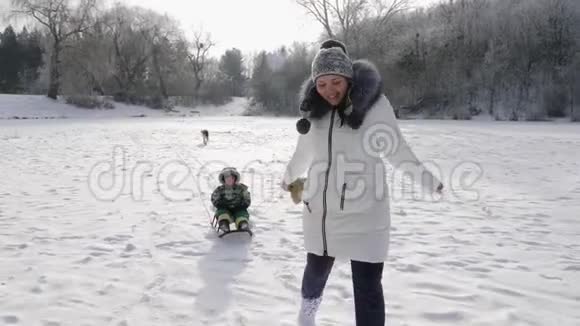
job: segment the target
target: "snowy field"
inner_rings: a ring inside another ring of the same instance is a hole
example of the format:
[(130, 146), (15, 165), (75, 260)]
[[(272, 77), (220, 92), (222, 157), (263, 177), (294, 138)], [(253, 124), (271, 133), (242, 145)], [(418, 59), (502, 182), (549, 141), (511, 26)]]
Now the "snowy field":
[[(80, 117), (50, 120), (0, 120), (0, 325), (47, 326), (100, 326), (295, 325), (304, 258), (299, 207), (277, 187), (296, 140), (295, 119), (228, 116), (195, 117), (101, 118)], [(433, 325), (507, 325), (580, 326), (580, 125), (564, 123), (508, 123), (437, 121), (401, 121), (404, 133), (420, 158), (433, 161), (442, 171), (447, 189), (442, 200), (421, 198), (399, 190), (400, 180), (392, 179), (392, 240), (383, 282), (387, 301), (388, 325), (428, 326)], [(217, 172), (226, 165), (238, 167), (254, 198), (250, 210), (255, 236), (251, 239), (242, 233), (218, 240), (209, 226), (209, 194), (217, 184)], [(330, 277), (318, 318), (319, 326), (355, 325), (349, 264), (338, 261)], [(201, 146), (200, 129), (210, 129), (209, 146)]]

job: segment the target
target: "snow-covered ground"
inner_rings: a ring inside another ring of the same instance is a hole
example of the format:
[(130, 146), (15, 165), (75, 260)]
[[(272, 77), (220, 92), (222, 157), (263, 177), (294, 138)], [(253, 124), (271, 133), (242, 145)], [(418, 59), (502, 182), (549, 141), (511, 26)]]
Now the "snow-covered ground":
[[(296, 142), (295, 119), (204, 115), (197, 117), (166, 117), (93, 119), (88, 117), (59, 120), (0, 120), (0, 325), (48, 326), (269, 325), (295, 325), (304, 257), (300, 218), (300, 210), (277, 185)], [(580, 326), (580, 126), (576, 124), (449, 121), (401, 121), (402, 129), (419, 156), (440, 166), (447, 186), (443, 200), (422, 199), (398, 190), (401, 182), (394, 177), (392, 208), (392, 243), (383, 281), (387, 301), (388, 325), (507, 325)], [(251, 212), (255, 234), (252, 239), (241, 233), (219, 240), (209, 227), (209, 193), (217, 184), (217, 172), (225, 165), (237, 166), (253, 194)], [(330, 277), (319, 316), (319, 325), (355, 325), (349, 264), (338, 261)], [(200, 129), (210, 130), (210, 144), (201, 147)]]

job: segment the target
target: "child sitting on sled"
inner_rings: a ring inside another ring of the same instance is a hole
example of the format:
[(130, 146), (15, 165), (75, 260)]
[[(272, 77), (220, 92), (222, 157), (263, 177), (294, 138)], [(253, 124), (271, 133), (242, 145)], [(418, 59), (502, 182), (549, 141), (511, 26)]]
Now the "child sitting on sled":
[(251, 197), (247, 186), (240, 182), (240, 175), (234, 167), (223, 168), (219, 175), (219, 180), (221, 184), (213, 192), (211, 196), (211, 200), (216, 209), (215, 217), (217, 219), (220, 232), (230, 232), (230, 223), (235, 223), (237, 230), (249, 230), (249, 214), (247, 210), (251, 203)]

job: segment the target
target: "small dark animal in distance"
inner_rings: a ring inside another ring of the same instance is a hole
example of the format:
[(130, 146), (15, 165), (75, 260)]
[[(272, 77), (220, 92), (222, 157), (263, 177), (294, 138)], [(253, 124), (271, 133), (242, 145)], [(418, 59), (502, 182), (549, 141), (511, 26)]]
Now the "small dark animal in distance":
[(201, 132), (203, 140), (203, 144), (206, 145), (209, 141), (209, 134), (208, 130), (204, 129)]

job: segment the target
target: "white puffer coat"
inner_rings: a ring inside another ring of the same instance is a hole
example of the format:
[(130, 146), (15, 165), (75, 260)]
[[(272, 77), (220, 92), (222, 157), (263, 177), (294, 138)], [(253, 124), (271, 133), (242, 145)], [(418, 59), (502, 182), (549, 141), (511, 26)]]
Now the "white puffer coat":
[(368, 262), (385, 262), (388, 252), (390, 221), (388, 188), (386, 182), (386, 169), (382, 158), (387, 159), (395, 169), (402, 169), (422, 185), (429, 195), (441, 184), (417, 158), (404, 139), (389, 101), (380, 91), (381, 85), (379, 74), (372, 64), (365, 61), (359, 61), (354, 64), (355, 74), (351, 91), (352, 109), (342, 126), (337, 110), (324, 106), (320, 100), (311, 81), (307, 81), (303, 88), (301, 110), (310, 110), (311, 128), (307, 134), (299, 136), (297, 146), (284, 174), (284, 183), (289, 184), (306, 173), (307, 181), (303, 195), (303, 228), (305, 249), (311, 253), (345, 259)]

